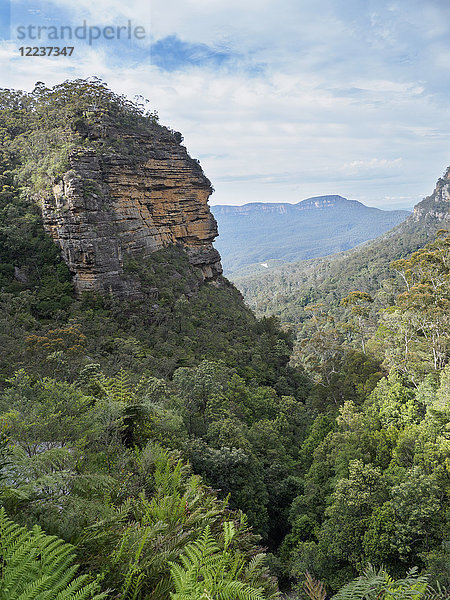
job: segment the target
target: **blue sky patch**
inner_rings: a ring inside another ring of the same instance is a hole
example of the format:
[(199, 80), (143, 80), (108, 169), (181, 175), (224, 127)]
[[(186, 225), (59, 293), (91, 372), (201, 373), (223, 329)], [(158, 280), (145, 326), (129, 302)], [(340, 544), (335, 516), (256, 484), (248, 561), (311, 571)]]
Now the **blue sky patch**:
[(192, 44), (179, 39), (175, 34), (161, 39), (151, 45), (151, 62), (162, 69), (170, 72), (180, 70), (187, 66), (222, 66), (237, 56), (229, 51), (216, 49), (204, 44)]
[(10, 33), (11, 11), (11, 5), (9, 0), (3, 0), (0, 6), (0, 40), (10, 40)]

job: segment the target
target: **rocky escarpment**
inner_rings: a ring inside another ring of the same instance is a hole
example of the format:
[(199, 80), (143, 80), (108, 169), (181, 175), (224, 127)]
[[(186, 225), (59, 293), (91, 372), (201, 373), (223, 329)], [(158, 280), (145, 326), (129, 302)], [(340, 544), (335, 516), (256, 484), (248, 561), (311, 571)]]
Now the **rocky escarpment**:
[(450, 218), (450, 166), (446, 171), (442, 178), (438, 180), (434, 191), (431, 196), (427, 197), (415, 206), (413, 213), (409, 219), (412, 221), (433, 224), (442, 222), (443, 228)]
[(60, 245), (65, 260), (73, 274), (76, 292), (93, 291), (128, 297), (138, 296), (142, 293), (139, 282), (128, 275), (124, 266), (127, 255), (143, 260), (156, 250), (171, 245), (181, 246), (204, 280), (214, 280), (222, 271), (219, 254), (211, 244), (218, 234), (216, 221), (210, 212), (207, 202), (212, 190), (210, 182), (205, 176), (198, 162), (190, 158), (186, 150), (179, 142), (179, 137), (163, 127), (155, 126), (154, 130), (121, 137), (120, 142), (128, 151), (82, 147), (72, 150), (69, 156), (70, 168), (54, 185), (52, 191), (41, 198), (42, 210), (45, 228)]

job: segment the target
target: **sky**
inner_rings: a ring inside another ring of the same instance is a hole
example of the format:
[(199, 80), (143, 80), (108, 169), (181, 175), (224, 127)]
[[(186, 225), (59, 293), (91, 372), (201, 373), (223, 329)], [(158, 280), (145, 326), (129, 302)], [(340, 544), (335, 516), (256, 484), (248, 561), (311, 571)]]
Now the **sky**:
[[(410, 208), (433, 191), (435, 183), (450, 163), (450, 1), (441, 0), (76, 0), (0, 0), (0, 87), (32, 90), (38, 80), (50, 86), (71, 78), (99, 76), (117, 93), (146, 96), (163, 124), (182, 132), (189, 154), (198, 159), (215, 189), (210, 204), (243, 204), (249, 202), (296, 202), (311, 196), (336, 194), (385, 209)], [(72, 56), (29, 57), (20, 55), (20, 47), (71, 44), (74, 48)], [(84, 27), (88, 38), (108, 27), (97, 39), (77, 39), (56, 41), (47, 39), (50, 29)], [(38, 25), (42, 28), (40, 39), (36, 39)], [(118, 40), (117, 27), (123, 27)]]

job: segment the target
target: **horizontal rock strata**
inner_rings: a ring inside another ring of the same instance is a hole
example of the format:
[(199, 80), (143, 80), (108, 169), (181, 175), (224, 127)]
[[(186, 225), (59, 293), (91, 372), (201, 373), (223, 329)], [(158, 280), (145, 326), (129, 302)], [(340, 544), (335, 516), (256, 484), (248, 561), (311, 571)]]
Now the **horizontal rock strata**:
[(179, 245), (185, 249), (191, 263), (198, 269), (204, 280), (214, 280), (222, 271), (220, 256), (211, 244), (217, 235), (217, 225), (207, 203), (212, 187), (197, 161), (193, 160), (171, 132), (160, 127), (158, 135), (150, 133), (134, 136), (122, 141), (139, 150), (133, 154), (96, 151), (92, 149), (80, 149), (72, 152), (69, 158), (71, 168), (53, 188), (53, 192), (42, 199), (42, 210), (46, 229), (61, 246), (63, 256), (74, 275), (75, 288), (79, 295), (84, 291), (93, 291), (131, 297), (142, 294), (139, 284), (124, 273), (124, 258), (128, 255), (145, 259), (154, 251), (169, 245)]

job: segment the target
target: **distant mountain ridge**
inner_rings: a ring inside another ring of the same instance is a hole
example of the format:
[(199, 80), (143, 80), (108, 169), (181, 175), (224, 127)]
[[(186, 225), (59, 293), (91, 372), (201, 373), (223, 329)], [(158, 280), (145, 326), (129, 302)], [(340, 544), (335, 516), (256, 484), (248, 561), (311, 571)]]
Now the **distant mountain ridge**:
[(218, 223), (219, 237), (214, 244), (221, 254), (225, 272), (231, 273), (245, 266), (274, 260), (283, 263), (319, 257), (350, 249), (364, 242), (377, 237), (405, 220), (411, 214), (405, 210), (388, 211), (366, 206), (357, 200), (350, 200), (338, 195), (327, 195), (308, 198), (297, 203), (249, 203), (241, 206), (221, 205), (211, 206), (211, 210)]
[(434, 192), (415, 206), (413, 212), (401, 223), (378, 237), (358, 247), (335, 255), (284, 264), (269, 262), (267, 269), (257, 265), (259, 272), (254, 268), (244, 268), (232, 275), (232, 280), (243, 294), (246, 301), (260, 316), (276, 315), (284, 322), (295, 324), (300, 322), (305, 318), (304, 307), (310, 303), (323, 302), (330, 306), (338, 307), (341, 299), (354, 289), (374, 294), (380, 289), (383, 281), (393, 277), (390, 262), (407, 256), (433, 239), (439, 229), (450, 230), (450, 166), (437, 182)]
[(338, 195), (326, 195), (322, 196), (318, 196), (305, 199), (297, 203), (271, 203), (255, 202), (242, 205), (215, 205), (210, 208), (219, 215), (232, 214), (241, 215), (260, 212), (285, 214), (286, 213), (295, 213), (302, 210), (313, 210), (317, 208), (322, 209), (339, 206), (348, 208), (352, 206), (356, 208), (360, 207), (369, 208), (383, 212), (405, 212), (409, 214), (409, 211), (384, 211), (381, 209), (367, 206), (356, 200), (350, 200)]

